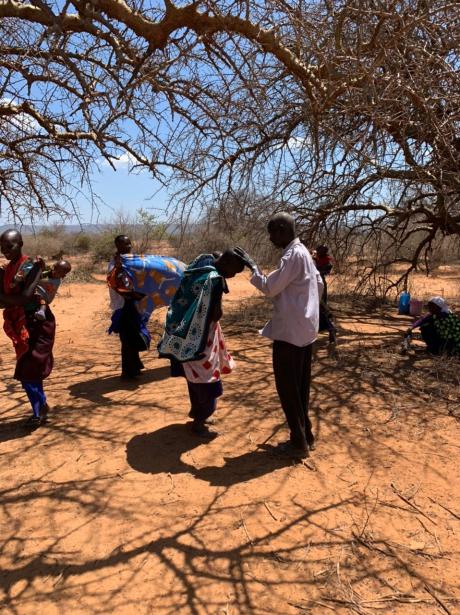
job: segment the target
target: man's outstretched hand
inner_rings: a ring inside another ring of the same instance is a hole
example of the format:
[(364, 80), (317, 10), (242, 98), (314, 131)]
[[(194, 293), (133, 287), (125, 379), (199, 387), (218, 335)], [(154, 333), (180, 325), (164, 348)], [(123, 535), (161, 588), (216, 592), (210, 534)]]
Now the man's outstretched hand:
[(248, 253), (242, 248), (238, 246), (234, 248), (234, 253), (241, 258), (245, 265), (246, 266), (253, 272), (255, 272), (258, 268), (256, 263)]

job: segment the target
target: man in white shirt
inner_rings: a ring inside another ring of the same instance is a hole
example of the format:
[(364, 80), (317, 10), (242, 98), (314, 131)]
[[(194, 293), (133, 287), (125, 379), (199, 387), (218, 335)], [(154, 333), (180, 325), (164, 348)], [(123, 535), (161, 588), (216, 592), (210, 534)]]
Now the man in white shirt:
[(310, 449), (314, 449), (314, 438), (308, 413), (311, 371), (312, 346), (317, 336), (319, 324), (319, 305), (323, 287), (323, 282), (309, 252), (296, 236), (294, 218), (286, 213), (278, 213), (271, 218), (267, 227), (271, 243), (284, 250), (278, 268), (266, 276), (244, 250), (236, 249), (253, 273), (251, 283), (273, 301), (273, 316), (260, 333), (273, 341), (273, 367), (277, 392), (290, 429), (290, 441), (281, 446), (281, 450), (296, 458), (306, 457)]

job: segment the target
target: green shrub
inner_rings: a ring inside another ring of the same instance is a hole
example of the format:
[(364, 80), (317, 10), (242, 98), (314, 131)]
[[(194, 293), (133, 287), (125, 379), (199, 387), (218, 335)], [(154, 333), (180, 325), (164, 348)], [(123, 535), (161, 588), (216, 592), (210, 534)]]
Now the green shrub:
[(86, 253), (90, 250), (92, 242), (91, 238), (88, 234), (82, 233), (73, 237), (73, 246), (75, 251), (79, 253)]
[(92, 237), (91, 250), (94, 262), (109, 261), (115, 252), (114, 239), (116, 235), (112, 230), (106, 230)]
[(99, 282), (93, 276), (93, 264), (89, 263), (84, 263), (77, 266), (68, 274), (64, 280), (65, 284), (76, 282)]

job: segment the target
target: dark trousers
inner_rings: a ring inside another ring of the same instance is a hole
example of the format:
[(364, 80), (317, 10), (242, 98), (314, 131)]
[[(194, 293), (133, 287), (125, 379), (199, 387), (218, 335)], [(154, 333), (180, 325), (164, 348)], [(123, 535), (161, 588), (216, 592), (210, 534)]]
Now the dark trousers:
[(325, 305), (327, 305), (328, 297), (328, 288), (327, 283), (326, 276), (322, 274), (320, 274), (323, 282), (324, 287), (322, 295), (320, 299), (320, 300), (324, 302)]
[(428, 352), (434, 355), (438, 355), (442, 354), (443, 346), (443, 342), (438, 333), (433, 322), (429, 322), (420, 327), (421, 336), (427, 347)]
[(140, 374), (140, 370), (144, 367), (139, 355), (139, 351), (146, 349), (142, 341), (139, 330), (139, 317), (134, 303), (130, 301), (125, 301), (119, 321), (118, 325), (121, 344), (122, 375), (128, 377), (134, 377)]
[(29, 400), (32, 407), (33, 416), (40, 417), (41, 411), (46, 403), (46, 396), (43, 389), (43, 381), (32, 382), (28, 381), (22, 381), (21, 383), (27, 395)]
[[(215, 412), (217, 405), (217, 400), (223, 393), (223, 387), (221, 379), (210, 383), (195, 383), (187, 380), (188, 389), (191, 406), (189, 417), (198, 422), (204, 422)], [(171, 377), (185, 377), (185, 372), (182, 363), (171, 357)]]
[(122, 375), (128, 377), (134, 377), (140, 374), (141, 369), (143, 368), (143, 364), (140, 358), (138, 350), (132, 339), (124, 338), (120, 333), (121, 345)]
[(312, 345), (301, 347), (282, 341), (273, 341), (273, 365), (276, 387), (285, 416), (290, 429), (290, 441), (296, 447), (304, 449), (315, 441), (312, 431), (312, 425), (308, 415), (311, 374)]
[(217, 404), (217, 399), (222, 395), (223, 391), (222, 382), (220, 380), (210, 383), (194, 383), (187, 381), (188, 388), (191, 405), (191, 409), (188, 416), (197, 422), (203, 422), (211, 416), (215, 412)]

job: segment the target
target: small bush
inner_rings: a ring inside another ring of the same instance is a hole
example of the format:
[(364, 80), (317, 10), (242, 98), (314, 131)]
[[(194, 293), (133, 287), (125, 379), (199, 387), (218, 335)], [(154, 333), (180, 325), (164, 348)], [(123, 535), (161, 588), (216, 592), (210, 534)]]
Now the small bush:
[(82, 233), (77, 235), (77, 236), (73, 238), (73, 247), (76, 252), (81, 253), (86, 253), (90, 250), (92, 241), (90, 236), (84, 233)]
[(211, 253), (217, 251), (223, 251), (230, 247), (229, 236), (219, 232), (209, 233), (202, 233), (198, 232), (188, 234), (181, 238), (175, 238), (172, 243), (174, 248), (175, 256), (184, 262), (189, 263), (197, 256), (201, 253)]
[(166, 228), (165, 224), (157, 222), (155, 216), (146, 210), (141, 208), (131, 215), (120, 212), (115, 216), (113, 220), (104, 225), (99, 233), (91, 237), (91, 251), (93, 255), (93, 259), (95, 263), (110, 260), (115, 251), (114, 238), (120, 234), (125, 234), (130, 237), (133, 245), (133, 252), (138, 253), (147, 253), (154, 249), (154, 242), (161, 243), (167, 239)]
[(40, 255), (46, 260), (52, 260), (52, 256), (62, 251), (63, 251), (63, 240), (59, 238), (46, 236), (42, 236), (39, 234), (35, 236), (28, 236), (24, 237), (24, 252), (32, 256)]
[(105, 230), (92, 238), (91, 249), (94, 262), (97, 263), (103, 261), (109, 261), (115, 252), (114, 239), (115, 235), (113, 231)]
[(93, 276), (93, 265), (90, 263), (84, 263), (72, 269), (72, 271), (64, 278), (64, 283), (85, 282), (98, 282)]
[(171, 238), (175, 256), (184, 262), (188, 263), (201, 253), (210, 253), (240, 246), (247, 250), (257, 263), (261, 266), (271, 266), (279, 260), (280, 254), (269, 241), (266, 232), (262, 233), (248, 229), (239, 229), (232, 231), (220, 229), (213, 226), (197, 225), (196, 229), (188, 234)]

